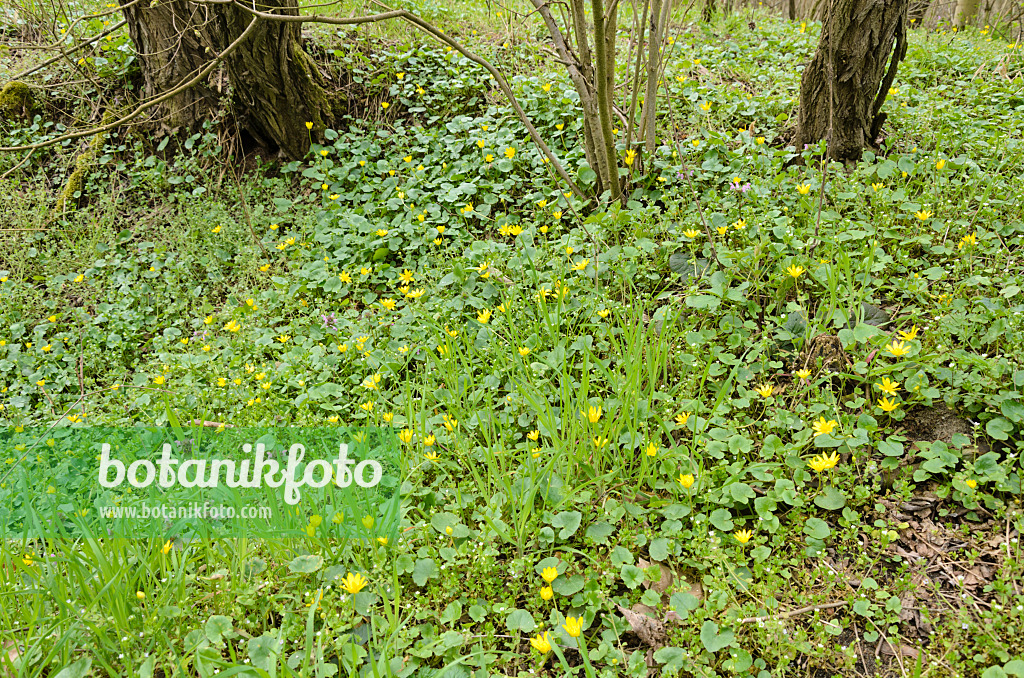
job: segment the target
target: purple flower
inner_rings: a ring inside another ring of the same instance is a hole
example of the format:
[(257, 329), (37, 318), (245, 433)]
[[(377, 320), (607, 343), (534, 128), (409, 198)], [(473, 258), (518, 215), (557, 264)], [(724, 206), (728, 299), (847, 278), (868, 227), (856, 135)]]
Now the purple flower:
[(334, 313), (329, 314), (321, 314), (322, 321), (323, 323), (322, 328), (327, 329), (337, 329), (336, 324), (336, 319)]
[(744, 194), (751, 189), (751, 184), (748, 182), (742, 185), (735, 183), (730, 183), (730, 190), (738, 191)]

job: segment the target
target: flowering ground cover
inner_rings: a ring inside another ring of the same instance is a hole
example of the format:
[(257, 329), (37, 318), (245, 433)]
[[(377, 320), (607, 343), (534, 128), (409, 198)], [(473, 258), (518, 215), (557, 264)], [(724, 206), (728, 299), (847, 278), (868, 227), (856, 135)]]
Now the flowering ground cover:
[[(54, 428), (34, 453), (60, 461), (61, 472), (36, 483), (87, 512), (96, 498), (77, 480), (91, 460), (61, 444), (63, 432), (89, 426), (292, 426), (359, 425), (392, 429), (403, 449), (401, 526), (397, 539), (335, 541), (318, 535), (319, 515), (303, 539), (5, 541), (0, 548), (0, 675), (487, 676), (494, 675), (1023, 676), (1021, 454), (1024, 450), (1023, 57), (1012, 37), (993, 30), (911, 31), (909, 52), (890, 93), (881, 147), (853, 165), (823, 163), (824, 146), (790, 146), (801, 67), (817, 46), (817, 23), (783, 21), (757, 9), (705, 23), (681, 16), (665, 41), (663, 136), (652, 155), (619, 146), (630, 193), (620, 204), (588, 204), (563, 186), (482, 69), (419, 36), (316, 32), (325, 69), (352, 74), (348, 127), (331, 130), (303, 162), (227, 164), (220, 125), (185, 139), (108, 133), (74, 207), (54, 208), (74, 150), (57, 146), (19, 168), (20, 157), (0, 157), (5, 232), (0, 240), (0, 425)], [(507, 30), (503, 16), (435, 7), (438, 22), (506, 70), (522, 108), (583, 187), (595, 179), (583, 162), (581, 110), (570, 82), (531, 32)], [(18, 142), (55, 132), (39, 124), (1, 132)], [(0, 480), (0, 497), (22, 489)]]

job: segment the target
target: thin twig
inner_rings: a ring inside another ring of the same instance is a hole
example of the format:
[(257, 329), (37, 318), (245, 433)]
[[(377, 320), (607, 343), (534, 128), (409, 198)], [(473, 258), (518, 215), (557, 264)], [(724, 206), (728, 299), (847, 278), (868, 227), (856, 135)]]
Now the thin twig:
[(807, 606), (776, 616), (766, 616), (745, 618), (738, 620), (739, 624), (762, 622), (774, 619), (780, 620), (787, 619), (809, 612), (813, 612), (817, 611), (842, 607), (848, 604), (848, 601), (838, 601), (831, 603)]

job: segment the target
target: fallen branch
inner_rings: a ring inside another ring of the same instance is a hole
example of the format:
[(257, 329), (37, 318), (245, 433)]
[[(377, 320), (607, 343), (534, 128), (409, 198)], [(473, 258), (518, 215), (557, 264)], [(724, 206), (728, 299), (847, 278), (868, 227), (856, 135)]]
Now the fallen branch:
[(788, 619), (805, 613), (842, 607), (848, 604), (848, 601), (840, 601), (831, 603), (819, 605), (814, 605), (801, 608), (776, 616), (771, 616), (751, 617), (738, 620), (739, 624), (762, 622), (774, 619)]

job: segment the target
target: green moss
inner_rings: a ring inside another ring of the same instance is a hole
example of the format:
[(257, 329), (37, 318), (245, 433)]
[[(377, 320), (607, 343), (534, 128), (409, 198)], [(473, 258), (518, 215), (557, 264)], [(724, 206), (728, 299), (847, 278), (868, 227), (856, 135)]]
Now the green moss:
[(30, 88), (25, 83), (18, 81), (13, 81), (6, 84), (0, 92), (0, 119), (9, 121), (24, 118), (35, 108), (34, 97)]
[[(93, 161), (103, 148), (104, 133), (99, 133), (93, 136), (87, 149), (75, 159), (75, 167), (61, 192), (55, 207), (55, 213), (62, 213), (69, 204), (74, 204), (76, 192), (82, 191), (88, 170)], [(108, 110), (104, 115), (101, 121), (101, 125), (106, 125), (114, 119), (114, 115)]]

